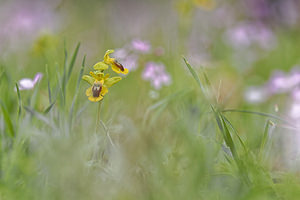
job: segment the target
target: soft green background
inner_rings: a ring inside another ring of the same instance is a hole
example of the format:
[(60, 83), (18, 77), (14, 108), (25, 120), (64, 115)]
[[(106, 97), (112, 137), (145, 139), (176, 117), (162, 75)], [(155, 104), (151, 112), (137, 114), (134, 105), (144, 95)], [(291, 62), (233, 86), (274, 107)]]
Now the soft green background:
[[(287, 71), (299, 62), (300, 43), (299, 28), (291, 28), (278, 24), (272, 25), (277, 41), (276, 47), (261, 57), (248, 68), (236, 66), (232, 60), (233, 50), (225, 44), (222, 35), (227, 27), (206, 29), (195, 18), (198, 12), (207, 17), (202, 19), (209, 21), (214, 15), (214, 10), (207, 10), (197, 6), (190, 1), (181, 4), (176, 1), (135, 1), (131, 0), (107, 1), (74, 1), (68, 0), (48, 2), (36, 1), (16, 1), (0, 0), (1, 11), (6, 10), (0, 17), (2, 24), (16, 14), (8, 9), (34, 5), (51, 5), (45, 9), (52, 13), (56, 28), (37, 29), (32, 37), (11, 35), (1, 38), (0, 73), (0, 199), (300, 199), (300, 186), (296, 160), (287, 160), (285, 142), (296, 122), (283, 120), (288, 101), (287, 95), (278, 95), (259, 105), (247, 104), (242, 97), (246, 86), (264, 84), (276, 68)], [(98, 104), (88, 101), (84, 91), (90, 86), (82, 80), (77, 88), (84, 55), (86, 57), (83, 74), (88, 74), (94, 64), (101, 60), (106, 50), (120, 48), (137, 38), (147, 40), (155, 47), (164, 47), (164, 56), (141, 55), (140, 67), (110, 89), (104, 99), (100, 115), (101, 122), (96, 133), (96, 124)], [(145, 61), (163, 62), (172, 78), (172, 85), (161, 88), (158, 99), (153, 99), (148, 95), (152, 89), (149, 83), (142, 79), (141, 75)], [(201, 66), (192, 60), (190, 44), (203, 35), (213, 34), (212, 39), (205, 49), (211, 57), (210, 62)], [(38, 72), (45, 74), (40, 83), (32, 90), (15, 92), (14, 88), (17, 81), (25, 77), (33, 77)], [(216, 1), (216, 6), (232, 6), (237, 13), (244, 8), (236, 1)], [(192, 68), (186, 67), (182, 55), (191, 61)], [(227, 109), (244, 110), (255, 112), (222, 112)], [(63, 74), (72, 68), (71, 75), (68, 80)], [(200, 33), (195, 38), (191, 37), (194, 29)], [(275, 112), (274, 106), (279, 105), (279, 112)], [(183, 13), (179, 8), (185, 5), (186, 9)], [(239, 19), (250, 20), (240, 14)], [(74, 51), (79, 41), (78, 52)], [(50, 89), (52, 98), (48, 99)]]

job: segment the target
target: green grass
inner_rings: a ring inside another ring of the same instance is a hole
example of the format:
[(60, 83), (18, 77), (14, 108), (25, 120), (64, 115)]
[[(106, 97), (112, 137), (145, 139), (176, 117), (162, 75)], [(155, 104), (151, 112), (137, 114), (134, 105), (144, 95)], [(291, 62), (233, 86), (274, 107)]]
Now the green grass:
[[(193, 78), (187, 72), (185, 68), (180, 68), (174, 77), (180, 76), (171, 87), (162, 91), (160, 99), (156, 100), (149, 99), (146, 92), (149, 87), (147, 83), (141, 83), (138, 88), (134, 80), (140, 79), (137, 73), (130, 74), (120, 84), (111, 88), (109, 93), (104, 99), (101, 114), (101, 127), (95, 133), (97, 104), (89, 102), (85, 96), (85, 89), (89, 86), (81, 81), (81, 76), (87, 73), (90, 68), (85, 67), (88, 57), (78, 57), (79, 43), (75, 48), (72, 58), (68, 60), (68, 51), (65, 49), (65, 60), (57, 61), (57, 67), (46, 65), (44, 80), (31, 91), (19, 91), (15, 74), (10, 73), (8, 68), (3, 64), (1, 76), (1, 138), (0, 199), (7, 199), (298, 199), (300, 185), (296, 174), (283, 169), (278, 170), (273, 162), (276, 156), (272, 153), (274, 138), (270, 134), (274, 125), (270, 120), (286, 123), (280, 117), (265, 113), (235, 109), (222, 109), (223, 105), (216, 103), (212, 85), (204, 69), (197, 71), (184, 59), (185, 63)], [(238, 118), (242, 118), (248, 122), (235, 127)], [(253, 127), (258, 121), (262, 121), (261, 126)], [(177, 86), (177, 82), (184, 82), (181, 86)], [(12, 89), (17, 86), (17, 93)], [(255, 133), (253, 137), (248, 136)]]

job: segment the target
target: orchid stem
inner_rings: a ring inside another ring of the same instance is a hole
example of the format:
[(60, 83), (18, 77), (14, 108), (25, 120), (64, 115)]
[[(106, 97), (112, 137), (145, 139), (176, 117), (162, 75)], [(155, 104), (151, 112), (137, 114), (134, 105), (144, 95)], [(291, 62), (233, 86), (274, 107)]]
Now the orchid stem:
[(97, 117), (96, 126), (96, 134), (98, 131), (99, 126), (100, 128), (100, 116), (102, 105), (102, 100), (101, 100), (98, 105)]

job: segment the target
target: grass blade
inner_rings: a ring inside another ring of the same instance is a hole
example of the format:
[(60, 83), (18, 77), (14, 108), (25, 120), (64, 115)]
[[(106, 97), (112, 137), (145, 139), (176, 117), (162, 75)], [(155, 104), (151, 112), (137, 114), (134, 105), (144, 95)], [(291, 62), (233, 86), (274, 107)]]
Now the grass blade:
[(262, 137), (260, 148), (259, 155), (259, 159), (262, 160), (263, 158), (263, 153), (265, 149), (266, 144), (268, 143), (268, 139), (270, 138), (270, 133), (272, 130), (272, 126), (273, 128), (275, 124), (270, 120), (268, 120), (265, 126), (264, 133)]
[(74, 67), (75, 62), (77, 57), (80, 45), (80, 43), (78, 43), (75, 49), (70, 62), (69, 66), (67, 68), (67, 60), (68, 56), (66, 48), (66, 44), (64, 48), (65, 55), (64, 70), (62, 80), (62, 84), (61, 88), (62, 88), (63, 105), (65, 105), (66, 97), (66, 90), (67, 84), (69, 80)]
[(228, 128), (222, 115), (219, 116), (219, 117), (221, 121), (223, 128), (223, 133), (225, 141), (227, 145), (230, 149), (233, 156), (234, 157), (237, 159), (238, 159), (238, 155), (236, 149), (236, 148), (231, 135)]
[(48, 94), (49, 102), (51, 105), (52, 101), (52, 97), (51, 93), (50, 80), (48, 68), (48, 65), (46, 65), (46, 76), (47, 80)]
[(85, 65), (86, 55), (85, 55), (83, 59), (81, 68), (77, 81), (76, 87), (75, 94), (73, 98), (70, 110), (69, 117), (70, 122), (69, 123), (71, 128), (72, 124), (72, 118), (74, 110), (75, 104), (79, 91), (80, 82), (81, 82), (84, 70)]
[(228, 124), (233, 131), (237, 137), (242, 146), (245, 151), (247, 151), (246, 145), (245, 145), (243, 141), (240, 137), (237, 131), (228, 119), (223, 115), (222, 114), (223, 119), (224, 119), (226, 124)]
[(9, 114), (3, 102), (1, 100), (0, 103), (4, 119), (6, 127), (8, 131), (10, 137), (13, 138), (15, 136), (15, 132), (14, 127)]
[(189, 64), (187, 60), (183, 57), (183, 59), (190, 72), (197, 83), (198, 85), (201, 89), (204, 95), (206, 94), (203, 84), (202, 84), (200, 79), (198, 75), (191, 65)]
[(275, 115), (270, 114), (266, 113), (259, 112), (253, 111), (242, 110), (234, 109), (226, 109), (221, 111), (222, 113), (229, 112), (235, 112), (244, 113), (258, 115), (260, 116), (272, 118), (283, 122), (290, 125), (295, 128), (297, 128), (292, 125), (294, 124), (292, 124), (288, 121), (282, 118)]
[(77, 81), (76, 87), (76, 91), (78, 91), (80, 83), (82, 79), (83, 74), (85, 66), (86, 55), (85, 54), (82, 62), (81, 68)]
[(66, 82), (68, 82), (69, 79), (73, 70), (74, 66), (78, 53), (80, 46), (80, 42), (79, 42), (76, 47), (70, 62), (68, 70), (67, 78)]
[(40, 85), (40, 80), (39, 80), (34, 88), (34, 90), (30, 100), (30, 107), (34, 107), (38, 98), (39, 87)]
[(32, 109), (32, 108), (25, 106), (24, 105), (24, 109), (31, 114), (35, 116), (35, 117), (49, 126), (53, 128), (55, 128), (55, 126), (48, 118)]
[[(213, 108), (215, 107), (210, 103), (211, 96), (212, 96), (209, 92), (205, 86), (201, 81), (198, 75), (191, 65), (189, 64), (187, 60), (183, 57), (183, 59), (190, 72), (200, 88), (205, 98), (205, 99), (212, 109)], [(208, 79), (206, 74), (205, 73), (203, 69), (204, 78), (205, 76), (205, 81), (207, 85), (210, 89), (212, 89), (211, 86), (209, 79)]]
[[(187, 62), (185, 58), (183, 58), (184, 61), (187, 66), (193, 77), (196, 81), (198, 85), (201, 89), (213, 112), (214, 113), (217, 124), (221, 132), (226, 145), (229, 147), (231, 153), (238, 167), (242, 177), (244, 181), (249, 185), (250, 181), (245, 168), (241, 160), (240, 160), (232, 137), (225, 119), (221, 112), (215, 109), (213, 105), (210, 103), (208, 94), (205, 89), (205, 88), (196, 72), (195, 71), (189, 63)], [(204, 74), (205, 80), (207, 85), (210, 86), (210, 83), (205, 73)]]
[(22, 111), (22, 104), (20, 92), (18, 84), (16, 82), (16, 87), (18, 99), (18, 120), (20, 118)]
[(49, 113), (52, 108), (55, 104), (56, 102), (55, 101), (49, 105), (44, 111), (43, 113), (45, 114)]
[(115, 145), (112, 140), (110, 136), (109, 129), (101, 119), (100, 122), (103, 128), (106, 133), (107, 139), (108, 137), (110, 144), (113, 145), (111, 146), (115, 148)]
[(212, 108), (213, 112), (214, 112), (217, 123), (219, 128), (221, 132), (226, 145), (228, 146), (235, 162), (237, 165), (240, 173), (242, 177), (246, 184), (249, 184), (250, 182), (249, 178), (247, 174), (247, 170), (244, 165), (242, 161), (241, 161), (237, 152), (236, 149), (234, 142), (226, 122), (224, 121), (226, 121), (219, 111), (217, 111)]
[[(62, 93), (62, 103), (64, 106), (65, 102), (65, 93), (67, 81), (67, 67), (68, 53), (66, 47), (66, 43), (64, 40), (64, 61), (63, 76), (61, 78), (63, 79), (59, 82), (61, 82), (60, 85)], [(58, 74), (58, 69), (57, 72)]]
[(191, 91), (184, 89), (186, 90), (182, 90), (170, 95), (159, 101), (147, 108), (147, 109), (144, 116), (143, 121), (143, 127), (146, 123), (146, 120), (147, 122), (149, 116), (152, 111), (157, 109), (158, 108), (163, 107), (164, 109), (166, 105), (172, 100), (176, 98), (181, 95), (185, 95), (187, 93)]

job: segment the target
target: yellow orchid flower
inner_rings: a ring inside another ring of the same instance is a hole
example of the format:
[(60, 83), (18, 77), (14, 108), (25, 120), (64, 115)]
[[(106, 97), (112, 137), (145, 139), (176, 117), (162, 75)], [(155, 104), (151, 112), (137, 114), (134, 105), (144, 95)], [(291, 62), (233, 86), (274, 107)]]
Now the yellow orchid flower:
[(207, 10), (211, 10), (215, 7), (215, 3), (214, 0), (194, 0), (194, 4), (197, 6)]
[(90, 75), (85, 75), (81, 78), (87, 82), (92, 86), (86, 90), (86, 95), (90, 101), (95, 102), (101, 101), (103, 99), (104, 95), (108, 93), (108, 88), (110, 87), (121, 80), (123, 78), (119, 77), (115, 77), (109, 78), (109, 74), (104, 75), (102, 72), (98, 71), (92, 72), (91, 70)]
[(127, 74), (129, 72), (127, 68), (124, 68), (122, 64), (118, 62), (115, 58), (110, 58), (109, 55), (110, 54), (114, 52), (114, 50), (107, 50), (104, 56), (104, 64), (110, 65), (113, 68), (111, 69), (117, 73)]

